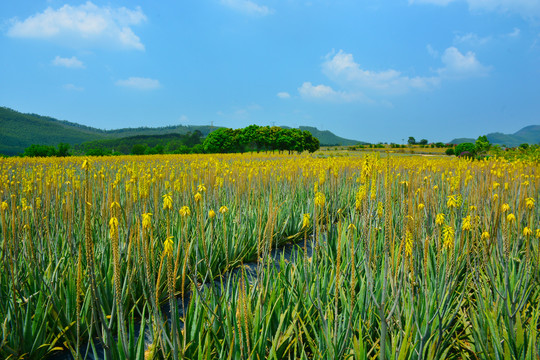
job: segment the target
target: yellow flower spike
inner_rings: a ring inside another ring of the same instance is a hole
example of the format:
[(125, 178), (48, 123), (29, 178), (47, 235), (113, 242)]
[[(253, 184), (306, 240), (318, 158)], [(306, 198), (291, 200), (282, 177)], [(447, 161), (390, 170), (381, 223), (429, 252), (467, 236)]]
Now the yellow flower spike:
[(89, 165), (89, 161), (90, 160), (86, 159), (83, 161), (82, 168), (84, 170), (88, 169)]
[(377, 215), (380, 217), (382, 217), (383, 213), (383, 204), (382, 202), (378, 202), (377, 209)]
[(507, 215), (507, 220), (510, 224), (511, 223), (516, 221), (516, 217), (515, 216), (513, 213), (511, 213)]
[(425, 205), (423, 203), (419, 203), (418, 206), (418, 210), (421, 211), (425, 208)]
[(470, 215), (464, 218), (463, 219), (462, 226), (462, 230), (465, 231), (470, 231), (472, 228), (471, 217)]
[(348, 231), (356, 231), (357, 229), (355, 225), (351, 223), (347, 228)]
[(116, 217), (112, 217), (109, 222), (110, 234), (110, 236), (112, 239), (117, 232), (118, 230), (118, 221)]
[(489, 232), (485, 231), (483, 233), (482, 231), (481, 238), (482, 240), (486, 240), (489, 239), (490, 235), (489, 236)]
[(308, 213), (304, 213), (306, 214), (303, 214), (302, 228), (306, 228), (309, 227), (310, 223), (310, 214)]
[(444, 248), (448, 249), (452, 249), (453, 247), (455, 231), (451, 226), (446, 225), (443, 229), (443, 244)]
[(502, 205), (501, 208), (501, 212), (503, 212), (503, 213), (509, 210), (510, 208), (509, 204), (506, 203)]
[(535, 237), (539, 239), (540, 239), (540, 229), (536, 229), (535, 233)]
[(120, 204), (118, 202), (114, 201), (113, 201), (110, 206), (110, 208), (111, 210), (115, 208), (115, 207), (119, 209), (120, 208)]
[(1, 205), (1, 208), (4, 212), (7, 208), (8, 210), (8, 203), (5, 201), (3, 201)]
[(409, 256), (412, 254), (413, 244), (413, 238), (412, 233), (408, 230), (407, 229), (405, 236), (405, 253), (408, 257)]
[(201, 198), (202, 200), (202, 196), (200, 192), (197, 192), (194, 196), (195, 203), (196, 201), (197, 203), (200, 202)]
[(470, 213), (471, 212), (475, 212), (477, 209), (477, 207), (473, 205), (472, 204), (469, 208)]
[(530, 198), (526, 198), (525, 201), (526, 207), (528, 210), (532, 210), (533, 209), (535, 204), (535, 200), (533, 198), (529, 197)]
[(496, 194), (493, 194), (493, 201), (497, 201), (498, 197), (499, 197), (498, 194), (494, 193)]
[(164, 243), (164, 256), (172, 256), (173, 252), (173, 236), (168, 236)]
[(142, 223), (143, 229), (147, 229), (151, 228), (151, 219), (152, 213), (143, 213), (142, 216)]
[(523, 236), (526, 236), (527, 237), (532, 235), (533, 233), (533, 232), (529, 227), (525, 227), (523, 230)]
[(199, 184), (198, 187), (198, 192), (202, 193), (206, 191), (206, 188), (204, 184)]
[(458, 205), (458, 201), (456, 199), (456, 195), (449, 195), (448, 198), (447, 203), (447, 207), (450, 208), (456, 208)]
[(172, 196), (169, 192), (168, 194), (163, 195), (163, 209), (166, 210), (172, 210)]
[(436, 215), (436, 219), (435, 222), (437, 225), (443, 225), (445, 221), (445, 215), (444, 213), (440, 213)]
[(219, 210), (219, 213), (224, 214), (228, 212), (230, 210), (225, 206), (221, 206)]
[(325, 195), (321, 192), (317, 192), (315, 196), (315, 205), (317, 206), (324, 207), (326, 200)]
[(181, 206), (183, 207), (179, 210), (179, 214), (183, 217), (190, 216), (191, 214), (190, 208), (187, 206)]
[(212, 208), (210, 211), (209, 209), (208, 216), (210, 219), (214, 219), (216, 215), (215, 211)]

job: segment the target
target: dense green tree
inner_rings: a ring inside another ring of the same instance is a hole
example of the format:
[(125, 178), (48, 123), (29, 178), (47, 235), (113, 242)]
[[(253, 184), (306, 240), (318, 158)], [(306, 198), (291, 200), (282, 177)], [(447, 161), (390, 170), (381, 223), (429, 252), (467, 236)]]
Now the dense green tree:
[(456, 156), (470, 157), (474, 157), (476, 154), (476, 149), (475, 144), (471, 143), (460, 143), (462, 144), (457, 145), (455, 149), (454, 150)]
[(413, 145), (416, 144), (416, 141), (414, 137), (410, 136), (408, 139), (408, 143), (409, 145)]
[(426, 145), (428, 144), (428, 140), (426, 139), (421, 139), (418, 144), (422, 145)]

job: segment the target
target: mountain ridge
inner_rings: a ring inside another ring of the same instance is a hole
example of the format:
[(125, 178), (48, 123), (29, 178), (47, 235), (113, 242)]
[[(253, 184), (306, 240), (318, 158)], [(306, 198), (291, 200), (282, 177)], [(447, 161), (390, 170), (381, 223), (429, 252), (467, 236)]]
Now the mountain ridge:
[[(524, 143), (531, 144), (540, 144), (540, 125), (529, 125), (524, 127), (516, 132), (512, 134), (506, 134), (498, 132), (489, 133), (486, 136), (490, 143), (498, 145), (503, 145), (509, 147), (516, 147)], [(476, 139), (470, 138), (455, 138), (448, 143), (454, 144), (458, 144), (468, 142), (474, 143)]]
[[(55, 146), (60, 143), (67, 143), (71, 145), (79, 145), (91, 141), (123, 138), (144, 135), (186, 134), (189, 132), (200, 131), (203, 137), (220, 127), (205, 125), (173, 125), (162, 127), (145, 127), (104, 130), (64, 120), (59, 120), (52, 117), (29, 113), (22, 113), (7, 107), (0, 107), (0, 154), (9, 155), (16, 155), (21, 153), (32, 144)], [(318, 139), (323, 146), (346, 145), (354, 145), (363, 143), (359, 141), (342, 138), (327, 130), (323, 131), (311, 126), (300, 126), (300, 130), (308, 130)]]

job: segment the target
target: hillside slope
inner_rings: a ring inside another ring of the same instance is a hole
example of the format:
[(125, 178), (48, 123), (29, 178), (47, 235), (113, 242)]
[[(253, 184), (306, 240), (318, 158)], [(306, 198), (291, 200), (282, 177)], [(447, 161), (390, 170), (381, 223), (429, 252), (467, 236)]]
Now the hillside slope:
[[(493, 144), (504, 145), (508, 147), (516, 147), (523, 143), (534, 144), (540, 144), (540, 125), (531, 125), (523, 128), (513, 134), (505, 134), (497, 132), (493, 133), (490, 133), (486, 135), (489, 141)], [(457, 144), (468, 142), (474, 143), (476, 139), (468, 138), (459, 138), (451, 140), (450, 143)]]

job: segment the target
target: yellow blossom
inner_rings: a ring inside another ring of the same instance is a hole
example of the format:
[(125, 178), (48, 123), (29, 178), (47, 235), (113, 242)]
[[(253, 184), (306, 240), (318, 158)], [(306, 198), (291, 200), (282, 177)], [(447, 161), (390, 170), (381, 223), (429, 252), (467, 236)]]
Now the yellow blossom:
[(1, 205), (1, 206), (2, 211), (6, 211), (4, 210), (8, 209), (8, 203), (5, 201), (3, 201)]
[(535, 200), (533, 198), (529, 197), (530, 198), (526, 198), (525, 201), (526, 207), (528, 210), (532, 210), (535, 204)]
[(357, 229), (355, 225), (351, 223), (348, 227), (347, 230), (350, 231), (356, 231), (356, 229)]
[(456, 199), (456, 195), (449, 195), (448, 198), (447, 203), (447, 207), (450, 208), (456, 208), (458, 204), (457, 200)]
[(166, 210), (172, 210), (172, 196), (170, 193), (168, 194), (163, 195), (163, 209)]
[(377, 215), (380, 217), (382, 217), (383, 213), (383, 204), (382, 202), (378, 202), (377, 209)]
[(470, 231), (472, 227), (471, 221), (471, 217), (470, 215), (464, 218), (463, 219), (462, 226), (462, 230), (465, 231)]
[(482, 240), (486, 240), (489, 239), (490, 235), (489, 236), (489, 232), (485, 231), (483, 233), (482, 231), (481, 238)]
[(110, 232), (110, 237), (113, 238), (116, 233), (117, 235), (118, 227), (118, 221), (116, 217), (112, 217), (109, 222)]
[(219, 210), (220, 213), (223, 214), (227, 213), (230, 210), (225, 206), (221, 206)]
[(421, 211), (425, 208), (425, 205), (423, 203), (419, 203), (418, 206), (418, 210)]
[(179, 209), (179, 214), (183, 217), (190, 216), (191, 214), (190, 208), (187, 206), (182, 206), (180, 210)]
[(143, 229), (149, 229), (151, 226), (151, 219), (152, 213), (143, 213), (142, 216), (142, 223)]
[(447, 249), (453, 249), (455, 230), (451, 227), (447, 225), (443, 227), (443, 246)]
[(510, 224), (511, 223), (516, 221), (516, 218), (514, 214), (511, 213), (507, 215), (507, 220)]
[(214, 219), (216, 215), (215, 211), (212, 209), (210, 209), (208, 213), (208, 217), (211, 219)]
[(204, 184), (199, 184), (198, 187), (198, 192), (202, 193), (206, 191), (206, 188)]
[(308, 213), (304, 213), (303, 216), (302, 228), (305, 228), (309, 227), (310, 223), (310, 214)]
[(173, 236), (168, 236), (164, 243), (164, 255), (171, 256), (172, 256), (173, 252)]
[(435, 222), (437, 225), (443, 225), (445, 221), (445, 215), (444, 213), (440, 213), (436, 215), (436, 219)]
[(526, 236), (527, 237), (532, 235), (533, 233), (533, 232), (529, 227), (525, 227), (523, 230), (523, 236)]
[(505, 203), (501, 206), (501, 212), (503, 212), (503, 213), (509, 210), (510, 208), (509, 204)]
[(324, 194), (321, 192), (317, 192), (315, 196), (315, 205), (317, 206), (324, 207), (326, 199)]
[(196, 202), (198, 203), (202, 198), (202, 196), (200, 192), (197, 192), (194, 196), (195, 203)]

